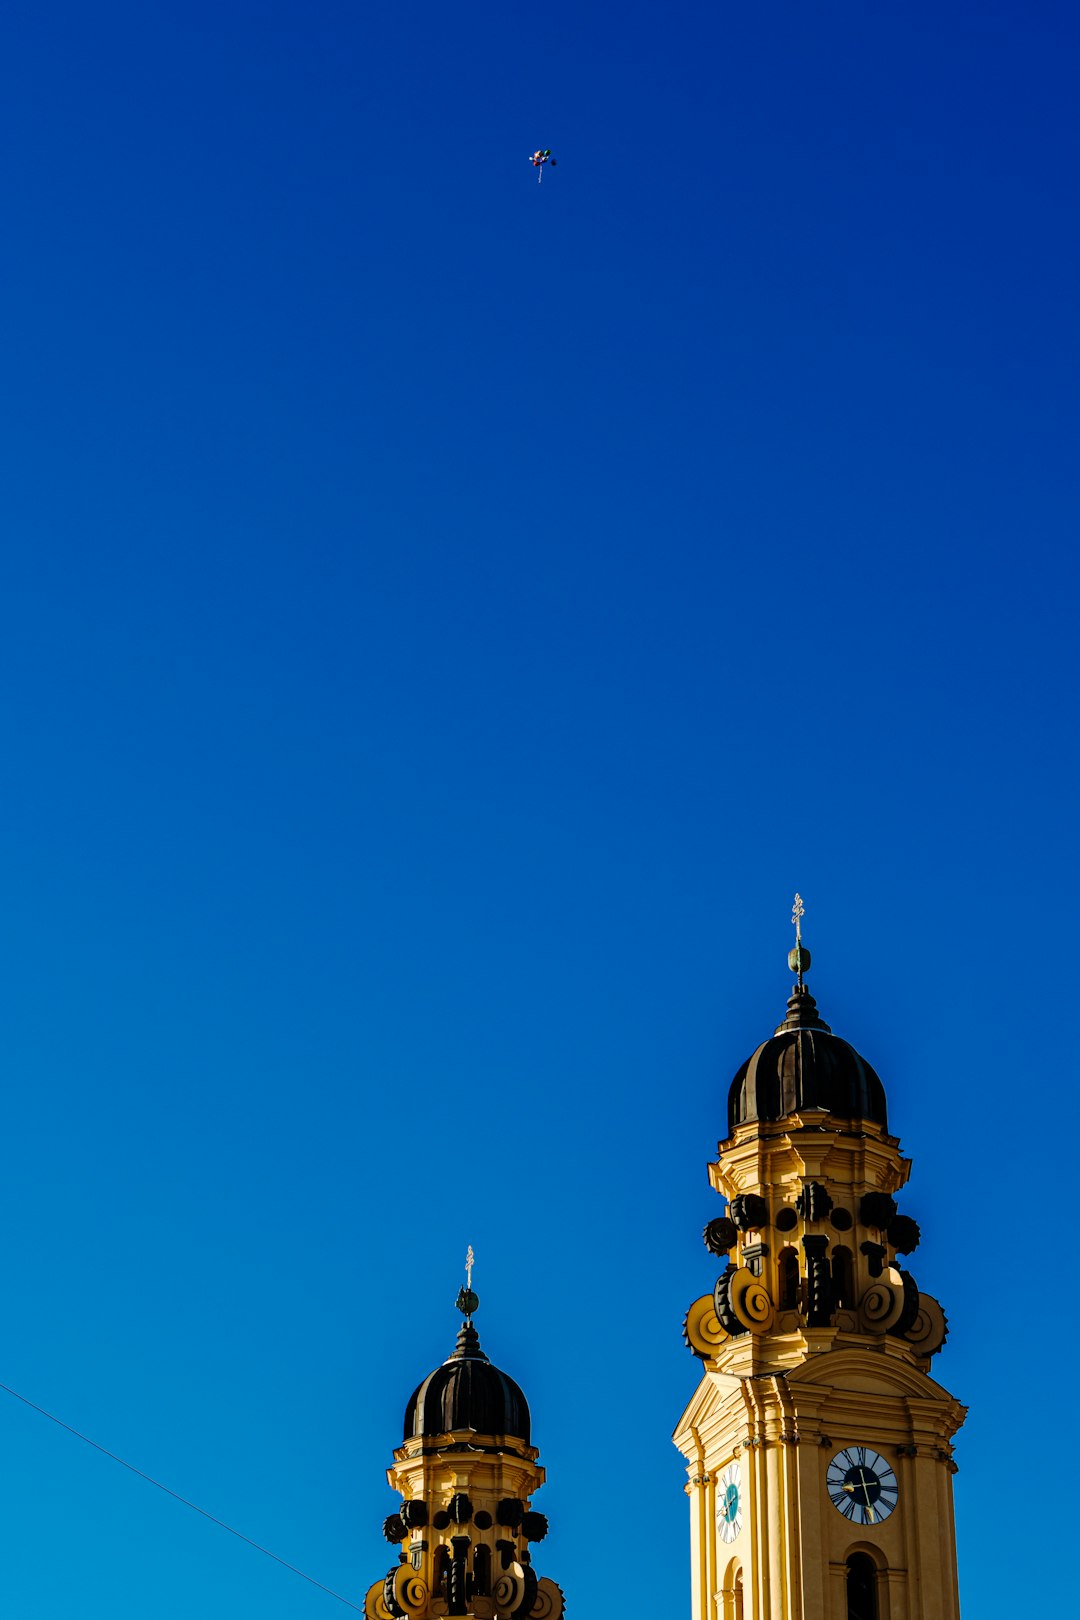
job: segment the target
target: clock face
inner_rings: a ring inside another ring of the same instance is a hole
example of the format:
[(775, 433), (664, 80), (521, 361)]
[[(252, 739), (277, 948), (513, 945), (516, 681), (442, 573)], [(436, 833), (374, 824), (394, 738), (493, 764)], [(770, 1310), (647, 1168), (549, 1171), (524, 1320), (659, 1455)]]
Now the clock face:
[(716, 1517), (719, 1533), (724, 1541), (730, 1543), (737, 1537), (742, 1527), (741, 1479), (739, 1463), (733, 1460), (721, 1473), (717, 1482), (717, 1500)]
[(836, 1454), (829, 1463), (826, 1478), (827, 1488), (834, 1507), (855, 1524), (868, 1525), (880, 1523), (894, 1510), (898, 1499), (898, 1483), (893, 1469), (881, 1455), (866, 1446), (851, 1446)]

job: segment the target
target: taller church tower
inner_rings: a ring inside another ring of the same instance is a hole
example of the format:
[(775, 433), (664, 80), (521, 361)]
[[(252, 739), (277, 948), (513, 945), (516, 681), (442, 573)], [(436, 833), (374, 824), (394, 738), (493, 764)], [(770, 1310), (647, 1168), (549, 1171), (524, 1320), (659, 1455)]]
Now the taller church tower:
[(684, 1328), (689, 1346), (704, 1364), (703, 1379), (677, 1427), (674, 1441), (687, 1460), (691, 1517), (693, 1620), (959, 1620), (952, 1490), (952, 1441), (966, 1411), (928, 1372), (947, 1335), (943, 1309), (899, 1262), (919, 1245), (919, 1226), (896, 1205), (911, 1168), (888, 1129), (884, 1087), (871, 1066), (824, 1022), (803, 979), (811, 960), (801, 938), (802, 902), (796, 897), (796, 944), (788, 963), (797, 978), (783, 1022), (738, 1070), (729, 1090), (727, 1132), (708, 1174), (728, 1209), (705, 1227), (705, 1245), (724, 1265), (713, 1292), (692, 1304)]

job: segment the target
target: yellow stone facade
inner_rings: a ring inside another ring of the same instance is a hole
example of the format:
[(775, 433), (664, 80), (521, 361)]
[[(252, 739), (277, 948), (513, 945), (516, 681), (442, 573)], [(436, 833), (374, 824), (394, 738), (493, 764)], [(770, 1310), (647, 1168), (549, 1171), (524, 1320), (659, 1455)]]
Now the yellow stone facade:
[(900, 1260), (918, 1244), (918, 1226), (898, 1211), (895, 1196), (906, 1184), (911, 1166), (886, 1128), (884, 1090), (869, 1065), (825, 1026), (802, 980), (810, 955), (800, 943), (790, 962), (800, 975), (784, 1021), (733, 1082), (728, 1129), (708, 1176), (729, 1211), (706, 1227), (706, 1243), (725, 1267), (712, 1294), (694, 1302), (686, 1321), (687, 1343), (703, 1363), (703, 1377), (674, 1434), (687, 1463), (690, 1506), (693, 1620), (959, 1620), (952, 1494), (952, 1441), (966, 1411), (930, 1374), (931, 1360), (943, 1344), (947, 1325), (937, 1301), (921, 1291)]

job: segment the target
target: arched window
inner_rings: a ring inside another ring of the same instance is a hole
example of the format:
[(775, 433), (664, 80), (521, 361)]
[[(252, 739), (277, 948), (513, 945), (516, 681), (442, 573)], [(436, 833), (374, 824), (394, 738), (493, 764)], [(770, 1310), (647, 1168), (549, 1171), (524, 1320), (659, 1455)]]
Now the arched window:
[(877, 1572), (875, 1564), (867, 1553), (855, 1552), (847, 1560), (846, 1592), (847, 1596), (847, 1620), (878, 1620), (879, 1612), (877, 1597)]
[(799, 1263), (797, 1251), (793, 1248), (787, 1247), (780, 1251), (778, 1266), (778, 1309), (783, 1310), (796, 1309), (798, 1305)]
[(447, 1595), (447, 1582), (450, 1560), (449, 1550), (444, 1543), (435, 1548), (433, 1571), (433, 1590), (435, 1595), (444, 1599)]
[(490, 1550), (486, 1545), (478, 1544), (475, 1548), (473, 1555), (473, 1591), (475, 1595), (486, 1596), (490, 1595), (490, 1583), (491, 1555)]
[(855, 1305), (854, 1266), (852, 1251), (842, 1245), (833, 1249), (832, 1260), (832, 1277), (835, 1307), (853, 1309)]
[(725, 1573), (721, 1590), (717, 1595), (720, 1601), (718, 1620), (743, 1620), (744, 1615), (743, 1604), (743, 1579), (741, 1565), (738, 1560), (732, 1560)]

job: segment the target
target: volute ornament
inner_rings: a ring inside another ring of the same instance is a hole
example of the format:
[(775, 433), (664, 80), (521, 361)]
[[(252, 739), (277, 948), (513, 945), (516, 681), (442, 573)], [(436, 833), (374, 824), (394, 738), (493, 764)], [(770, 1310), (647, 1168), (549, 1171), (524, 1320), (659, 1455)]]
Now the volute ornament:
[(775, 1317), (775, 1309), (769, 1293), (761, 1281), (745, 1268), (738, 1268), (729, 1282), (729, 1299), (732, 1311), (745, 1329), (760, 1334), (770, 1331)]
[(371, 1585), (365, 1597), (364, 1610), (366, 1620), (395, 1620), (394, 1616), (386, 1604), (384, 1598), (384, 1580), (380, 1579)]
[(908, 1303), (901, 1273), (895, 1267), (886, 1267), (879, 1279), (868, 1287), (861, 1298), (859, 1308), (860, 1321), (864, 1330), (873, 1333), (889, 1332), (900, 1320)]
[(393, 1575), (394, 1598), (401, 1612), (406, 1615), (418, 1615), (427, 1607), (429, 1595), (427, 1584), (419, 1573), (407, 1565), (401, 1565)]
[(919, 1355), (930, 1356), (937, 1353), (943, 1346), (947, 1337), (948, 1325), (946, 1316), (938, 1301), (928, 1294), (920, 1293), (918, 1312), (903, 1336)]
[(689, 1310), (683, 1324), (683, 1337), (692, 1353), (703, 1361), (712, 1360), (729, 1336), (728, 1332), (722, 1327), (717, 1316), (713, 1296), (707, 1294), (694, 1302)]
[(557, 1584), (548, 1577), (541, 1577), (537, 1584), (537, 1595), (529, 1614), (529, 1620), (561, 1620), (565, 1607), (563, 1593)]

